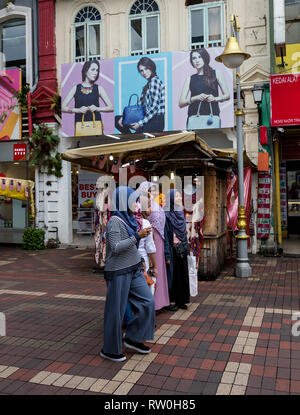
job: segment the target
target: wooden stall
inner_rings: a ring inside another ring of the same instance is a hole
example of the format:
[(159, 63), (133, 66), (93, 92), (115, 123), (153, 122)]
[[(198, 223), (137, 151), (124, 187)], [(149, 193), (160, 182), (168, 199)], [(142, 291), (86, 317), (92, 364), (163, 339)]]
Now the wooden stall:
[[(148, 139), (131, 137), (118, 140), (106, 139), (102, 144), (94, 146), (70, 149), (62, 155), (63, 159), (82, 165), (95, 171), (95, 157), (106, 155), (111, 155), (122, 158), (122, 166), (132, 160), (139, 160), (136, 164), (137, 169), (146, 173), (149, 179), (153, 176), (169, 175), (172, 170), (179, 177), (197, 175), (204, 176), (204, 212), (206, 219), (203, 230), (204, 237), (198, 267), (198, 276), (199, 280), (215, 279), (220, 272), (225, 262), (227, 249), (226, 242), (227, 221), (226, 216), (226, 174), (236, 163), (232, 157), (219, 157), (206, 143), (193, 132), (175, 133)], [(99, 173), (111, 172), (112, 163), (107, 156), (107, 162), (105, 166)]]

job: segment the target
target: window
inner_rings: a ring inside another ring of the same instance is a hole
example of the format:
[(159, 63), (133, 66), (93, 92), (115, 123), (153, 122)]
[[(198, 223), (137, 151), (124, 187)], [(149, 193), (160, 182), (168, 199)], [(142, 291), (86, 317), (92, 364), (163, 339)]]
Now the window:
[(3, 54), (5, 59), (5, 64), (6, 68), (14, 69), (17, 68), (22, 69), (22, 77), (23, 82), (26, 82), (26, 22), (24, 18), (16, 18), (3, 21), (0, 25), (0, 50)]
[(101, 59), (101, 16), (98, 10), (91, 6), (86, 6), (80, 10), (76, 16), (74, 24), (74, 58), (75, 62), (80, 62), (92, 59)]
[(6, 66), (10, 68), (22, 68), (22, 79), (23, 83), (33, 84), (33, 76), (35, 72), (35, 67), (33, 57), (33, 45), (36, 43), (33, 35), (32, 18), (32, 8), (14, 5), (11, 7), (0, 8), (0, 50), (5, 56)]
[(160, 49), (159, 40), (159, 9), (157, 3), (153, 0), (138, 0), (131, 6), (129, 21), (130, 43), (130, 55), (138, 55), (154, 53), (158, 53)]
[(194, 49), (204, 47), (208, 47), (223, 46), (223, 2), (218, 2), (206, 1), (196, 5), (189, 6), (190, 20), (190, 49)]
[(293, 44), (300, 43), (300, 0), (285, 0), (285, 10), (286, 30), (285, 28), (286, 34), (286, 44)]

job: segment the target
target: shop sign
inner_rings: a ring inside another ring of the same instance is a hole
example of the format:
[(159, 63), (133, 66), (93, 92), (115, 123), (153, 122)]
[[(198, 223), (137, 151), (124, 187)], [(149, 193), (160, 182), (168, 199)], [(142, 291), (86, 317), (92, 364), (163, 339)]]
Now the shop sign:
[(300, 74), (283, 74), (279, 75), (270, 75), (271, 86), (270, 90), (271, 102), (271, 124), (273, 127), (284, 126), (289, 126), (300, 125), (300, 108), (299, 104), (300, 88)]
[[(295, 74), (296, 73), (300, 73), (300, 44), (298, 43), (296, 44), (287, 44), (285, 45), (286, 49), (286, 56), (284, 56), (284, 60), (285, 64), (284, 71), (285, 74), (291, 73)], [(278, 73), (282, 72), (282, 59), (281, 57), (277, 57), (275, 58), (276, 66), (276, 72)]]
[(13, 160), (15, 161), (26, 160), (27, 152), (27, 145), (23, 143), (21, 144), (14, 144), (13, 147)]
[[(233, 71), (222, 64), (215, 61), (215, 58), (223, 52), (223, 48), (217, 47), (197, 50), (168, 52), (141, 56), (134, 56), (66, 64), (62, 64), (62, 133), (63, 137), (115, 134), (127, 134), (140, 132), (137, 124), (142, 125), (142, 130), (149, 133), (167, 131), (209, 129), (230, 128), (234, 126), (233, 96)], [(124, 118), (124, 114), (129, 112), (133, 114), (127, 124)], [(143, 117), (142, 110), (138, 106), (143, 106)], [(92, 111), (95, 117), (93, 120)]]
[(78, 175), (78, 208), (96, 208), (96, 199), (97, 193), (96, 182), (100, 175), (93, 173), (82, 173)]

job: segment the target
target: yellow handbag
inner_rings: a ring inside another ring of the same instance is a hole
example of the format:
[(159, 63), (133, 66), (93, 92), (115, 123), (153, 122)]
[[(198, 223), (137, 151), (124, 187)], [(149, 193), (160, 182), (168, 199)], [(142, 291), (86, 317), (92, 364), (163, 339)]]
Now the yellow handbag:
[(80, 122), (76, 122), (75, 131), (75, 136), (87, 136), (102, 135), (103, 133), (103, 126), (102, 121), (96, 121), (94, 111), (93, 114), (93, 120), (91, 121), (84, 121), (84, 113), (82, 116), (82, 121)]

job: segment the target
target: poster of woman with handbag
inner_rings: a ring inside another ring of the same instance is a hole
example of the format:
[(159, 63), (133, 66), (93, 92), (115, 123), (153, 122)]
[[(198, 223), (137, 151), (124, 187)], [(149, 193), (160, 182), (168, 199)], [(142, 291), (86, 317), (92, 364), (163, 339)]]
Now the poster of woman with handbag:
[(188, 115), (186, 128), (189, 130), (212, 128), (221, 128), (220, 108), (219, 103), (226, 101), (230, 99), (230, 93), (221, 71), (214, 69), (210, 66), (210, 56), (206, 49), (203, 48), (190, 51), (190, 63), (197, 72), (186, 78), (181, 93), (179, 101), (179, 107), (182, 108), (188, 106)]
[[(96, 84), (100, 73), (100, 63), (96, 60), (92, 60), (84, 63), (81, 72), (82, 78), (82, 82), (73, 86), (66, 96), (62, 103), (62, 110), (63, 112), (75, 114), (75, 136), (101, 135), (103, 131), (101, 112), (113, 112), (114, 108), (107, 93), (101, 85)], [(72, 99), (74, 99), (74, 107), (72, 108), (68, 106)], [(100, 106), (100, 98), (103, 102), (105, 106)]]
[[(142, 57), (137, 64), (137, 69), (139, 73), (147, 82), (143, 88), (141, 96), (135, 107), (137, 117), (133, 119), (134, 115), (130, 109), (130, 101), (127, 108), (124, 109), (123, 116), (115, 116), (115, 126), (121, 133), (126, 134), (132, 133), (130, 129), (135, 130), (136, 133), (147, 132), (160, 132), (164, 130), (165, 124), (165, 87), (163, 83), (157, 75), (156, 65), (154, 61), (147, 57)], [(127, 118), (126, 112), (131, 112), (131, 116)], [(144, 114), (141, 114), (141, 107), (142, 107)]]

